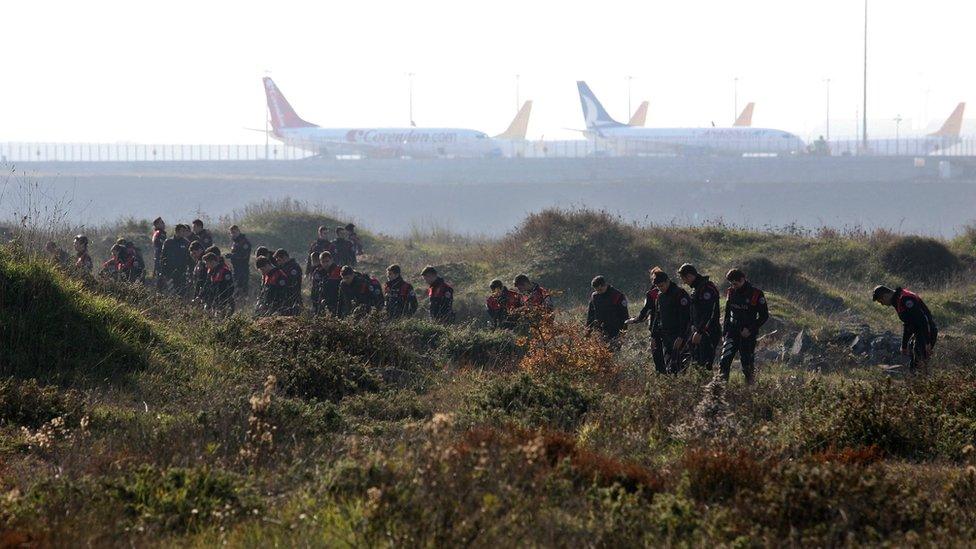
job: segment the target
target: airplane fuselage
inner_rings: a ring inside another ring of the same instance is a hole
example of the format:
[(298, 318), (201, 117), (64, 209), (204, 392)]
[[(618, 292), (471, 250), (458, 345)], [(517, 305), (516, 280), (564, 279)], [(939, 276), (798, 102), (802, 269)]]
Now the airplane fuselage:
[(499, 144), (481, 131), (455, 128), (340, 128), (302, 127), (279, 129), (275, 136), (289, 145), (322, 154), (354, 154), (423, 157), (477, 157), (496, 156), (500, 154)]
[(779, 130), (747, 127), (715, 128), (645, 128), (625, 126), (610, 126), (602, 128), (594, 128), (586, 132), (587, 137), (594, 140), (603, 140), (630, 152), (671, 152), (694, 151), (722, 153), (790, 153), (804, 151), (804, 141), (792, 133)]

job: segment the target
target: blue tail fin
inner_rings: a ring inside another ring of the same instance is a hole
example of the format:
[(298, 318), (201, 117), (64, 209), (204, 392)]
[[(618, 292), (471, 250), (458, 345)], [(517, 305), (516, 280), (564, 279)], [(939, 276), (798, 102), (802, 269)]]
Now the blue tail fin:
[(602, 105), (584, 81), (577, 82), (586, 128), (589, 130), (598, 130), (613, 127), (620, 127), (624, 125), (611, 118)]

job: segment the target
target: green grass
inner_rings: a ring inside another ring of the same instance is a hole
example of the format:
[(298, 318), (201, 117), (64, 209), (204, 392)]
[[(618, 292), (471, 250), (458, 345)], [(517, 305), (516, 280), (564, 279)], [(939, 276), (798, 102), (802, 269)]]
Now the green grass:
[[(576, 338), (591, 275), (604, 274), (635, 299), (643, 292), (647, 267), (658, 264), (671, 271), (690, 259), (719, 282), (728, 266), (744, 263), (767, 290), (780, 340), (803, 329), (821, 339), (852, 322), (898, 331), (894, 312), (869, 302), (871, 285), (904, 280), (885, 268), (881, 255), (899, 235), (799, 234), (792, 230), (757, 232), (728, 227), (643, 227), (625, 224), (604, 213), (551, 211), (533, 216), (502, 240), (454, 238), (442, 233), (399, 239), (369, 234), (364, 268), (373, 272), (396, 260), (411, 274), (429, 262), (440, 266), (457, 284), (464, 323), (446, 328), (419, 318), (392, 324), (374, 318), (359, 322), (306, 318), (253, 320), (245, 312), (220, 322), (148, 289), (71, 278), (15, 249), (0, 250), (0, 461), (3, 465), (0, 532), (41, 545), (286, 546), (386, 545), (393, 546), (515, 545), (562, 546), (966, 545), (976, 534), (976, 358), (972, 309), (976, 285), (967, 267), (954, 274), (952, 283), (907, 281), (922, 293), (945, 329), (930, 376), (912, 379), (857, 365), (831, 347), (818, 371), (761, 360), (757, 386), (746, 386), (737, 370), (728, 386), (710, 384), (705, 371), (668, 378), (654, 375), (642, 329), (627, 335), (623, 349), (602, 368), (582, 371), (524, 369), (525, 341), (515, 334), (485, 330), (480, 313), (487, 281), (525, 272), (564, 294), (557, 300), (566, 334)], [(299, 204), (247, 208), (238, 218), (253, 241), (303, 250), (317, 225), (339, 219)], [(959, 239), (948, 246), (964, 266), (968, 244)], [(133, 220), (107, 233), (144, 229)]]

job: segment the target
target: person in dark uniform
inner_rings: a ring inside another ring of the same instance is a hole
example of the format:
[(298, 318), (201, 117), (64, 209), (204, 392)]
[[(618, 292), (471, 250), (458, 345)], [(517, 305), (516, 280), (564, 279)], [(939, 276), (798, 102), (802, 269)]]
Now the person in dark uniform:
[(164, 221), (161, 217), (157, 217), (153, 222), (153, 232), (151, 238), (151, 243), (154, 251), (153, 260), (153, 276), (156, 282), (157, 288), (162, 289), (165, 284), (165, 277), (161, 276), (160, 264), (161, 260), (163, 243), (167, 240), (166, 229), (166, 225)]
[(420, 274), (428, 285), (428, 296), (430, 317), (433, 321), (444, 324), (450, 323), (454, 321), (455, 315), (453, 309), (453, 301), (454, 293), (453, 289), (443, 278), (439, 276), (437, 271), (433, 266), (427, 265)]
[(88, 251), (89, 240), (87, 236), (82, 234), (74, 236), (73, 244), (75, 255), (74, 267), (77, 271), (89, 273), (93, 270), (93, 262)]
[(234, 275), (222, 257), (218, 254), (210, 252), (203, 255), (203, 260), (207, 266), (208, 288), (205, 307), (219, 317), (229, 316), (234, 313), (235, 307), (234, 296), (235, 290)]
[(603, 276), (597, 276), (592, 280), (591, 285), (593, 289), (589, 303), (586, 323), (587, 333), (594, 329), (601, 332), (605, 341), (613, 347), (617, 347), (617, 341), (620, 334), (625, 328), (627, 320), (630, 318), (627, 299), (623, 293), (610, 285)]
[(320, 254), (325, 251), (334, 252), (333, 243), (329, 239), (329, 228), (323, 225), (318, 227), (317, 234), (317, 239), (311, 243), (308, 251), (309, 255), (307, 260), (306, 269), (306, 275), (311, 277), (311, 270), (319, 264), (311, 260), (311, 253)]
[(313, 301), (318, 303), (313, 305), (313, 310), (318, 314), (324, 314), (327, 310), (334, 316), (338, 316), (339, 296), (339, 286), (342, 279), (341, 267), (334, 263), (331, 252), (326, 251), (319, 254), (319, 263), (318, 268), (314, 270), (311, 282), (314, 294)]
[(347, 237), (347, 232), (345, 228), (341, 226), (336, 228), (336, 238), (332, 243), (332, 251), (335, 262), (343, 266), (347, 265), (355, 268), (357, 261), (354, 245)]
[(123, 245), (126, 247), (128, 255), (132, 258), (133, 262), (132, 272), (130, 274), (131, 281), (137, 281), (144, 282), (146, 268), (144, 258), (141, 249), (137, 247), (132, 240), (119, 239), (118, 243)]
[(400, 265), (394, 264), (387, 267), (387, 280), (383, 287), (384, 304), (387, 315), (390, 320), (413, 316), (418, 308), (418, 301), (413, 286), (402, 278)]
[(500, 279), (496, 279), (491, 282), (489, 287), (490, 293), (486, 300), (486, 307), (491, 327), (497, 329), (505, 329), (512, 330), (517, 326), (519, 315), (518, 311), (521, 306), (521, 297), (519, 293), (506, 287)]
[(699, 274), (695, 266), (689, 263), (685, 263), (679, 268), (678, 273), (683, 282), (691, 288), (691, 316), (692, 330), (689, 342), (693, 358), (699, 367), (709, 370), (713, 367), (718, 346), (721, 341), (722, 328), (720, 322), (719, 289), (710, 281), (708, 276)]
[(195, 219), (192, 223), (191, 234), (189, 237), (190, 242), (200, 242), (204, 250), (213, 245), (213, 237), (209, 230), (205, 229), (204, 226), (203, 221), (199, 219)]
[(262, 286), (258, 297), (255, 316), (291, 316), (292, 304), (287, 275), (266, 256), (256, 258), (255, 266), (262, 273)]
[(666, 366), (669, 373), (679, 373), (683, 368), (682, 359), (691, 325), (690, 320), (690, 298), (687, 293), (676, 284), (672, 283), (666, 273), (656, 266), (652, 273), (652, 281), (660, 292), (656, 301), (655, 322), (652, 332), (652, 348), (660, 342), (664, 356)]
[(295, 260), (291, 258), (286, 250), (282, 249), (277, 249), (273, 255), (274, 263), (281, 268), (288, 278), (288, 287), (290, 294), (291, 309), (288, 315), (297, 315), (301, 313), (303, 302), (301, 292), (303, 274), (301, 268)]
[(755, 380), (755, 349), (759, 330), (769, 318), (768, 306), (763, 291), (750, 284), (742, 270), (732, 268), (725, 276), (731, 287), (727, 289), (723, 328), (724, 341), (720, 361), (720, 373), (722, 378), (727, 381), (730, 375), (731, 365), (738, 353), (747, 384), (752, 384)]
[[(661, 290), (652, 285), (651, 289), (646, 292), (643, 306), (637, 317), (628, 319), (627, 323), (631, 324), (643, 322), (647, 322), (649, 334), (653, 330), (656, 310), (656, 302)], [(659, 336), (651, 336), (654, 341), (652, 343), (652, 359), (657, 373), (667, 373), (663, 352), (663, 347)], [(649, 273), (653, 280), (653, 268)]]
[(189, 253), (189, 242), (186, 238), (190, 231), (186, 225), (178, 224), (174, 230), (174, 235), (165, 241), (162, 247), (160, 265), (160, 271), (166, 282), (176, 294), (183, 296), (186, 292), (188, 277), (192, 265)]
[(361, 239), (356, 231), (356, 226), (352, 223), (348, 223), (345, 227), (348, 239), (353, 245), (353, 250), (357, 257), (365, 252), (363, 246)]
[(230, 261), (234, 276), (236, 287), (236, 291), (238, 295), (246, 295), (249, 290), (250, 257), (252, 246), (250, 242), (247, 238), (240, 230), (239, 225), (233, 225), (229, 228), (232, 243), (228, 258)]
[(194, 265), (191, 273), (192, 302), (202, 306), (206, 304), (209, 287), (209, 282), (207, 270), (207, 266), (203, 259), (206, 252), (199, 241), (195, 241), (190, 244), (189, 249), (189, 254), (192, 259)]
[(534, 282), (525, 274), (518, 274), (513, 281), (513, 284), (522, 296), (522, 306), (530, 310), (539, 311), (546, 314), (552, 313), (554, 309), (551, 294), (547, 289)]
[(339, 295), (338, 318), (344, 318), (354, 314), (368, 315), (375, 304), (375, 299), (369, 277), (356, 271), (350, 265), (344, 265), (341, 270), (341, 281), (339, 287)]
[(910, 357), (910, 370), (913, 374), (919, 369), (926, 373), (930, 356), (938, 337), (938, 328), (928, 307), (918, 295), (906, 289), (899, 287), (892, 289), (888, 287), (879, 285), (873, 289), (873, 300), (886, 306), (890, 306), (894, 308), (903, 324), (903, 334), (901, 346), (901, 353)]

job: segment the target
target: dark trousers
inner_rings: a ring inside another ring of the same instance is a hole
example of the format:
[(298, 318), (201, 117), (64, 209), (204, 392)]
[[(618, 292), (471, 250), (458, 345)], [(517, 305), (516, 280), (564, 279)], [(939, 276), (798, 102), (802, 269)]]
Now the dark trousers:
[(717, 352), (718, 342), (707, 336), (703, 335), (699, 344), (691, 348), (691, 353), (696, 365), (704, 369), (711, 370), (713, 367)]
[(236, 264), (232, 263), (232, 267), (234, 275), (235, 291), (237, 295), (246, 295), (249, 291), (249, 264), (247, 263)]
[(655, 345), (652, 351), (652, 357), (656, 373), (661, 373), (661, 374), (669, 372), (666, 366), (663, 348), (663, 343), (660, 337), (651, 336)]
[[(925, 337), (921, 338), (917, 336), (913, 336), (909, 342), (910, 356), (910, 365), (909, 363), (910, 372), (915, 373), (918, 369), (927, 370), (927, 365), (929, 357), (927, 346), (929, 342)], [(934, 348), (934, 340), (932, 344)]]
[(737, 353), (738, 354), (745, 378), (747, 383), (754, 383), (754, 378), (755, 358), (756, 336), (743, 337), (733, 333), (726, 336), (723, 346), (720, 362), (720, 373), (723, 379), (727, 381), (730, 375), (731, 365)]
[(674, 343), (681, 336), (669, 334), (662, 334), (657, 348), (661, 349), (666, 373), (677, 374), (684, 370), (684, 361), (686, 343), (681, 349), (675, 350)]

